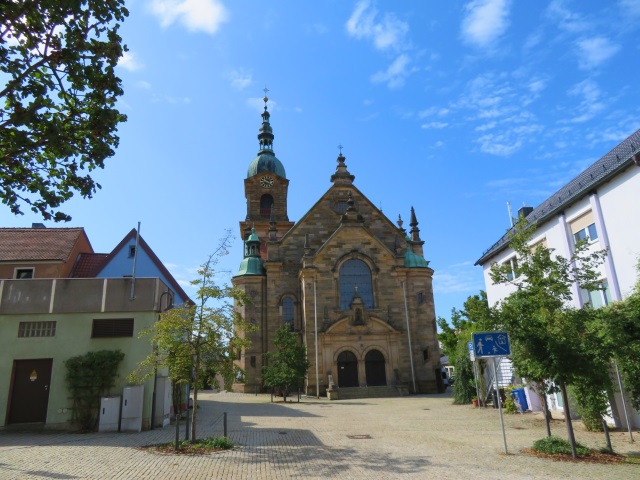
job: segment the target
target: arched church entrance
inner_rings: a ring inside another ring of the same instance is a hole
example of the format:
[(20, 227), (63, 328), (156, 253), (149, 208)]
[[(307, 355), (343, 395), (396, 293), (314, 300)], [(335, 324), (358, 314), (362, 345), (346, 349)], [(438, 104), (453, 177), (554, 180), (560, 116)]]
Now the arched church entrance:
[(385, 360), (384, 355), (378, 350), (373, 349), (368, 352), (365, 357), (365, 364), (366, 380), (367, 386), (382, 386), (386, 385)]
[(358, 364), (356, 356), (351, 351), (344, 351), (339, 354), (337, 361), (338, 373), (338, 387), (355, 387), (359, 386), (358, 377)]

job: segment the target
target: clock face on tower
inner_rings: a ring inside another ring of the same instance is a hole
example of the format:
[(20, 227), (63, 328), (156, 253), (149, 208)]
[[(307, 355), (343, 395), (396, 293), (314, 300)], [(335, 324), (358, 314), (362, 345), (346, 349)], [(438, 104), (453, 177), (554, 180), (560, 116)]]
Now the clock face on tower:
[(260, 185), (265, 188), (271, 188), (274, 184), (274, 179), (270, 176), (266, 175), (268, 176), (263, 176), (260, 180)]

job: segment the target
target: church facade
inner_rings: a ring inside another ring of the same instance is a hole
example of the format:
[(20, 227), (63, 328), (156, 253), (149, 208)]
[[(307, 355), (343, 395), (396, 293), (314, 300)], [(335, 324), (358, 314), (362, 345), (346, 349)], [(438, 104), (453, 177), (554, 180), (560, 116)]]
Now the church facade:
[(234, 391), (249, 392), (262, 391), (261, 374), (265, 354), (273, 349), (272, 341), (278, 328), (285, 324), (299, 335), (312, 365), (305, 381), (305, 390), (308, 395), (324, 394), (331, 384), (339, 388), (371, 386), (405, 386), (413, 393), (436, 393), (440, 388), (440, 354), (437, 339), (432, 284), (433, 271), (423, 256), (423, 244), (415, 213), (411, 208), (410, 232), (405, 231), (401, 218), (395, 226), (356, 186), (342, 154), (338, 156), (336, 170), (330, 178), (332, 185), (297, 223), (290, 221), (287, 212), (288, 179), (283, 165), (273, 152), (273, 134), (266, 99), (259, 133), (260, 151), (249, 167), (244, 184), (248, 212), (240, 224), (240, 231), (245, 243), (244, 259), (232, 283), (253, 299), (250, 305), (235, 305), (245, 320), (256, 325), (256, 330), (248, 334), (253, 343), (235, 360), (245, 373), (243, 379), (234, 384)]

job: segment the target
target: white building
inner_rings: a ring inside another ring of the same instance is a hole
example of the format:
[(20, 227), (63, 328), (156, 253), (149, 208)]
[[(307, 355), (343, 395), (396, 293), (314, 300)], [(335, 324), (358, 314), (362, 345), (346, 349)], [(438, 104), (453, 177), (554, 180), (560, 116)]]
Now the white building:
[[(573, 288), (573, 305), (579, 309), (589, 303), (595, 308), (624, 298), (632, 292), (638, 277), (637, 266), (640, 259), (640, 209), (637, 204), (640, 197), (640, 130), (638, 130), (535, 208), (523, 207), (518, 213), (524, 214), (529, 222), (537, 222), (537, 227), (531, 242), (532, 246), (540, 242), (566, 258), (570, 257), (576, 241), (585, 238), (589, 239), (591, 249), (598, 250), (607, 248), (609, 252), (600, 272), (604, 291), (582, 292), (576, 284)], [(512, 285), (493, 284), (490, 277), (490, 266), (496, 262), (502, 264), (514, 261), (515, 254), (508, 244), (508, 238), (506, 234), (483, 254), (476, 264), (483, 267), (486, 290), (489, 303), (494, 304), (507, 296), (513, 289)], [(626, 427), (620, 396), (616, 394), (616, 403), (613, 407), (613, 415), (617, 425)], [(631, 415), (630, 422), (634, 427), (640, 427), (640, 413), (632, 411), (627, 400), (628, 411)]]

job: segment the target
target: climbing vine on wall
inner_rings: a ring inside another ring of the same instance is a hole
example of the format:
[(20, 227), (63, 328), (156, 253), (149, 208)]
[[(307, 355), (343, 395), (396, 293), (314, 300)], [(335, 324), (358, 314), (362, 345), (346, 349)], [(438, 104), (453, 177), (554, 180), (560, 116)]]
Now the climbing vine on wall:
[(94, 431), (97, 425), (101, 396), (105, 395), (114, 385), (119, 366), (124, 357), (124, 353), (119, 350), (102, 350), (89, 352), (84, 355), (69, 358), (64, 362), (67, 370), (66, 379), (73, 404), (71, 423), (78, 424), (83, 431)]

